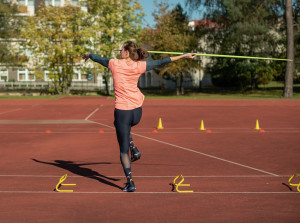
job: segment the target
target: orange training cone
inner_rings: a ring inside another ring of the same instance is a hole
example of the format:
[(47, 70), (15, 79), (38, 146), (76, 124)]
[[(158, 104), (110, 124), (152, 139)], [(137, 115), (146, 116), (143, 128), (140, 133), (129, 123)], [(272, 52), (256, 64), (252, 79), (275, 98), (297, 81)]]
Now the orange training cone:
[(98, 133), (104, 133), (104, 131), (103, 130), (99, 130)]
[(157, 128), (158, 129), (164, 129), (163, 125), (162, 127), (162, 122), (161, 118), (159, 118), (159, 122)]
[(44, 132), (49, 134), (53, 132), (50, 130), (47, 130)]
[(201, 121), (201, 125), (199, 130), (206, 130), (204, 127), (204, 123), (202, 119)]
[(156, 129), (151, 132), (153, 133), (158, 133), (158, 131)]

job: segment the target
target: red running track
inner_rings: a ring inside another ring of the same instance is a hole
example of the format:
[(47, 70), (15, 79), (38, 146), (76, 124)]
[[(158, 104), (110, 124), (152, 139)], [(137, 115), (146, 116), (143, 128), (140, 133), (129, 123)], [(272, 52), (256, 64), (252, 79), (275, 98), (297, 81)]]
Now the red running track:
[[(132, 164), (133, 176), (138, 190), (132, 194), (119, 191), (125, 181), (119, 159), (118, 147), (113, 124), (113, 99), (98, 97), (94, 98), (65, 98), (53, 100), (0, 100), (0, 167), (0, 194), (1, 198), (0, 213), (1, 222), (166, 222), (284, 222), (291, 223), (300, 221), (300, 194), (295, 187), (288, 186), (287, 182), (291, 174), (300, 173), (300, 136), (300, 100), (230, 100), (186, 99), (146, 99), (143, 108), (143, 115), (141, 123), (132, 129), (134, 141), (142, 153), (142, 159)], [(171, 191), (173, 178), (182, 173), (188, 186), (181, 189), (195, 192), (182, 194)], [(71, 187), (61, 187), (61, 189), (73, 189), (74, 193), (61, 193), (53, 191), (61, 176), (67, 173), (68, 177), (65, 183), (76, 183)], [(158, 118), (162, 118), (164, 129), (152, 134), (158, 123)], [(198, 130), (202, 119), (211, 133)], [(256, 119), (265, 133), (254, 130)], [(300, 183), (300, 178), (294, 178), (294, 183)], [(48, 129), (52, 133), (44, 133)]]

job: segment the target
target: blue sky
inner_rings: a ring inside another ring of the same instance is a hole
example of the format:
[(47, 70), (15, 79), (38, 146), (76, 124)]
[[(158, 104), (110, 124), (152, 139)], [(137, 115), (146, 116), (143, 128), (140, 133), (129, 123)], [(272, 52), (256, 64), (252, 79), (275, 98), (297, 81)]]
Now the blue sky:
[[(152, 14), (153, 12), (156, 8), (154, 4), (154, 0), (138, 0), (138, 2), (140, 2), (142, 7), (144, 8), (143, 10), (146, 15), (145, 14), (144, 21), (144, 27), (145, 27), (149, 24), (152, 28), (155, 25), (154, 20)], [(189, 14), (189, 10), (185, 6), (185, 0), (165, 0), (170, 6), (170, 8), (175, 7), (179, 2), (184, 9), (186, 13), (187, 11)], [(197, 19), (201, 19), (198, 13), (194, 12), (190, 15), (189, 16), (191, 20)], [(157, 0), (158, 3), (162, 1), (158, 0)]]

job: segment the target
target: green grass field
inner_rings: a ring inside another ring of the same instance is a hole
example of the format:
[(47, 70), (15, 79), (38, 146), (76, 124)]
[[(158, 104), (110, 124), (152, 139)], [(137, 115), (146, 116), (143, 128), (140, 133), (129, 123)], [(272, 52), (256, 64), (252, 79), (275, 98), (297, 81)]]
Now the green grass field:
[[(186, 93), (184, 95), (178, 96), (175, 95), (175, 91), (167, 91), (165, 95), (159, 90), (157, 92), (153, 91), (146, 91), (144, 92), (147, 98), (199, 98), (216, 99), (221, 98), (235, 99), (279, 99), (283, 97), (284, 84), (281, 82), (272, 82), (266, 85), (259, 86), (259, 89), (255, 90), (250, 90), (242, 91), (231, 89), (227, 89), (212, 87), (203, 87), (201, 91), (196, 91), (186, 90)], [(293, 99), (300, 99), (300, 84), (294, 84), (293, 96), (294, 95)]]
[[(178, 99), (182, 98), (185, 99), (189, 98), (194, 99), (252, 99), (278, 99), (282, 98), (284, 86), (282, 82), (272, 82), (266, 85), (259, 86), (259, 89), (254, 91), (250, 90), (244, 91), (242, 92), (237, 90), (231, 89), (227, 89), (212, 87), (205, 87), (200, 90), (202, 91), (187, 89), (185, 89), (185, 95), (176, 96), (175, 90), (165, 90), (163, 91), (159, 89), (142, 89), (142, 92), (145, 94), (146, 98), (171, 98)], [(95, 94), (85, 95), (53, 95), (31, 96), (26, 95), (24, 96), (18, 96), (0, 95), (0, 99), (58, 99), (64, 97), (102, 97), (105, 95), (99, 95)], [(294, 95), (293, 99), (300, 99), (300, 84), (294, 84)], [(114, 98), (113, 91), (110, 98)]]

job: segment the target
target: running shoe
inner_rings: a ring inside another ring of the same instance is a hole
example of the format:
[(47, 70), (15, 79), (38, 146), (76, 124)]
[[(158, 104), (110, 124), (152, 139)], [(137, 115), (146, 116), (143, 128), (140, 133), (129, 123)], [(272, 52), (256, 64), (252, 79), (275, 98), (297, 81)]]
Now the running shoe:
[(135, 147), (134, 147), (131, 152), (131, 162), (135, 162), (137, 160), (141, 158), (141, 152)]
[(122, 191), (127, 192), (133, 192), (137, 189), (136, 188), (133, 181), (131, 180), (128, 184), (127, 182), (124, 188), (122, 188)]

